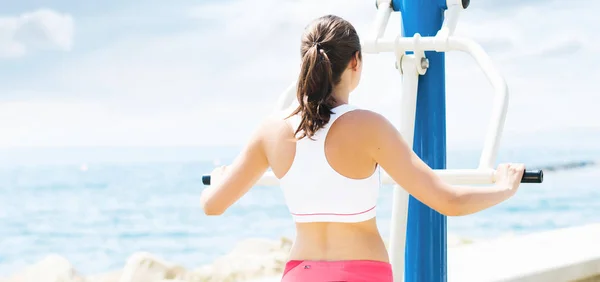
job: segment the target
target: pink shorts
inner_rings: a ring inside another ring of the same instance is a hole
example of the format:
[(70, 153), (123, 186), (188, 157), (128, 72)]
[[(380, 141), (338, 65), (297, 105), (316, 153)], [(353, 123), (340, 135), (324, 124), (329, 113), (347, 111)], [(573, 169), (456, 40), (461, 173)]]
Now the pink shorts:
[(393, 278), (391, 264), (379, 261), (363, 260), (329, 261), (292, 260), (287, 262), (281, 282), (393, 282)]

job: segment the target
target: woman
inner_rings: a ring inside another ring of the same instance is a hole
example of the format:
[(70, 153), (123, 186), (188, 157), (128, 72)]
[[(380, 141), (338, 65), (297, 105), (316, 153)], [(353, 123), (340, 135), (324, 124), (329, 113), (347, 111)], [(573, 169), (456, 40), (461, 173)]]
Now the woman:
[(281, 281), (373, 281), (392, 282), (392, 272), (385, 246), (376, 224), (376, 205), (379, 186), (379, 167), (383, 168), (399, 185), (423, 203), (445, 215), (456, 216), (471, 214), (498, 204), (516, 193), (525, 166), (503, 164), (498, 167), (495, 185), (491, 188), (451, 186), (443, 182), (407, 145), (395, 127), (381, 115), (370, 111), (358, 109), (348, 104), (349, 93), (358, 86), (362, 68), (361, 46), (358, 35), (350, 23), (337, 16), (328, 15), (318, 19), (308, 26), (301, 40), (302, 65), (297, 88), (298, 107), (266, 119), (231, 166), (216, 169), (211, 176), (212, 186), (205, 190), (200, 199), (206, 215), (219, 215), (247, 192), (259, 179), (269, 167), (280, 180), (287, 204), (296, 224), (296, 239)]

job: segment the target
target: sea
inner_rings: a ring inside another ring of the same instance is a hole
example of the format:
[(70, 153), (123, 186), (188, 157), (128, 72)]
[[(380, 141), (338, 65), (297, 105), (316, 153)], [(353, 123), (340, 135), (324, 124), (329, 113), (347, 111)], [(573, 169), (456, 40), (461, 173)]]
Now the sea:
[[(231, 251), (238, 242), (251, 238), (277, 239), (294, 236), (294, 226), (278, 187), (255, 187), (223, 215), (218, 217), (208, 217), (203, 214), (199, 204), (199, 197), (202, 190), (201, 176), (210, 172), (215, 165), (228, 163), (238, 151), (233, 147), (176, 147), (172, 148), (116, 147), (76, 148), (22, 148), (0, 149), (0, 277), (8, 276), (50, 254), (58, 254), (68, 259), (81, 274), (96, 274), (121, 269), (130, 255), (138, 251), (150, 252), (167, 260), (192, 268), (211, 263), (214, 259)], [(517, 194), (507, 201), (479, 213), (462, 217), (447, 218), (448, 233), (462, 238), (482, 240), (600, 222), (600, 165), (576, 169), (545, 171), (544, 184), (523, 184)], [(589, 160), (599, 162), (600, 148), (558, 148), (501, 148), (497, 162), (523, 162), (531, 169)], [(378, 223), (383, 236), (387, 239), (390, 227), (392, 186), (382, 186), (378, 207)], [(447, 157), (447, 168), (476, 168), (479, 156), (479, 150), (449, 150)]]

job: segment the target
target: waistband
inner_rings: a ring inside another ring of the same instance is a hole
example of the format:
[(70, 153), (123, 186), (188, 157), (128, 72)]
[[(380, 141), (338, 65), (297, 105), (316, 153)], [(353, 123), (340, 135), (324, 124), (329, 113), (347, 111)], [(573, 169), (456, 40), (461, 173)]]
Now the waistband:
[(282, 282), (290, 282), (311, 281), (315, 282), (326, 281), (346, 281), (350, 282), (359, 281), (393, 282), (392, 268), (391, 264), (383, 261), (365, 260), (350, 260), (328, 261), (302, 260), (291, 260), (286, 263), (283, 275)]

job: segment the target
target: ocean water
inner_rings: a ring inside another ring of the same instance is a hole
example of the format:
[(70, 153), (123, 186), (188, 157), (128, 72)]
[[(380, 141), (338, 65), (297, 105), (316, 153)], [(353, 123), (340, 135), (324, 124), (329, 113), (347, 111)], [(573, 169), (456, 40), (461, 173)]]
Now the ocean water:
[[(128, 256), (137, 251), (147, 251), (191, 268), (209, 263), (217, 257), (228, 253), (238, 241), (249, 238), (277, 238), (294, 235), (293, 224), (285, 206), (281, 191), (276, 187), (255, 187), (221, 217), (208, 217), (202, 214), (199, 204), (199, 196), (202, 189), (201, 176), (214, 166), (213, 157), (203, 159), (198, 156), (234, 154), (236, 150), (184, 148), (180, 149), (80, 149), (35, 150), (28, 155), (13, 151), (3, 152), (4, 162), (0, 164), (0, 277), (7, 276), (51, 253), (63, 255), (83, 274), (95, 274), (122, 268)], [(508, 201), (480, 213), (468, 216), (448, 219), (448, 233), (467, 238), (482, 239), (600, 222), (600, 166), (574, 170), (546, 172), (544, 184), (524, 184), (516, 196)], [(531, 168), (570, 161), (589, 160), (600, 160), (600, 150), (532, 149), (522, 148), (501, 150), (498, 161), (524, 162)], [(392, 187), (384, 186), (381, 191), (378, 209), (378, 222), (383, 235), (389, 234)], [(478, 151), (450, 151), (448, 155), (448, 168), (475, 168), (478, 158)], [(111, 155), (130, 155), (130, 161), (111, 157)]]

